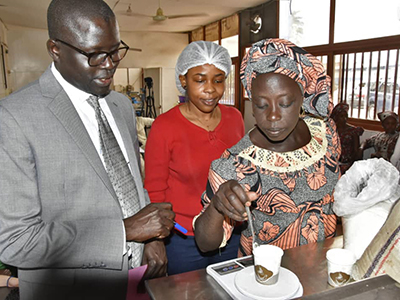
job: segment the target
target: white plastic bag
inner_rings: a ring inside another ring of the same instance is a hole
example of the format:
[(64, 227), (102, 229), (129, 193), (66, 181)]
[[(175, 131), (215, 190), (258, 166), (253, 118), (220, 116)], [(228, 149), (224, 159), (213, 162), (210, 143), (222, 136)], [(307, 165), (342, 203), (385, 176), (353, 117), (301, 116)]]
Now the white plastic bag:
[(373, 158), (368, 160), (356, 161), (351, 167), (339, 180), (335, 188), (334, 197), (335, 201), (333, 207), (334, 212), (339, 216), (348, 216), (361, 212), (377, 203), (388, 200), (394, 202), (400, 197), (399, 183), (399, 171), (389, 162), (381, 158)]
[(400, 198), (399, 173), (397, 169), (389, 162), (381, 158), (374, 158), (366, 160), (355, 162), (351, 168), (345, 173), (338, 182), (335, 188), (334, 197), (335, 201), (333, 207), (334, 212), (342, 218), (344, 242), (344, 248), (352, 251), (359, 259), (367, 247), (385, 222), (395, 201)]

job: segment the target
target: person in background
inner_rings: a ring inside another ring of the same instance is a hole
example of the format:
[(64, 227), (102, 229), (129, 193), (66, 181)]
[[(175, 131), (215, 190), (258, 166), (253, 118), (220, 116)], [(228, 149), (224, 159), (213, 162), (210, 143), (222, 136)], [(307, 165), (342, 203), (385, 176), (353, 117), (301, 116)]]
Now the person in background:
[(386, 111), (378, 113), (378, 117), (385, 132), (381, 132), (371, 137), (364, 141), (360, 147), (360, 151), (362, 152), (369, 148), (374, 147), (375, 152), (371, 154), (371, 158), (383, 158), (386, 160), (390, 161), (391, 157), (394, 152), (397, 141), (400, 133), (396, 130), (399, 122), (397, 114), (391, 111)]
[(171, 202), (176, 216), (176, 221), (188, 230), (187, 236), (183, 236), (177, 232), (173, 233), (166, 242), (166, 248), (168, 260), (168, 274), (171, 275), (197, 269), (204, 268), (209, 264), (229, 259), (236, 256), (239, 243), (239, 234), (235, 234), (229, 245), (219, 252), (201, 253), (197, 247), (193, 236), (192, 223), (193, 217), (201, 211), (201, 195), (206, 185), (208, 172), (211, 161), (219, 157), (225, 149), (235, 144), (244, 134), (244, 123), (240, 112), (235, 108), (217, 104), (224, 94), (225, 86), (225, 79), (231, 70), (231, 59), (226, 49), (212, 42), (198, 41), (190, 44), (184, 49), (177, 60), (176, 69), (176, 84), (179, 91), (186, 96), (186, 102), (157, 117), (151, 129), (146, 147), (146, 170), (145, 187), (148, 191), (152, 202)]
[(128, 283), (128, 270), (147, 264), (145, 279), (165, 275), (167, 262), (163, 240), (174, 226), (174, 214), (169, 203), (151, 204), (142, 183), (139, 167), (139, 148), (136, 130), (135, 112), (130, 100), (123, 95), (110, 90), (112, 79), (120, 60), (124, 58), (129, 48), (120, 38), (116, 17), (110, 7), (103, 0), (52, 0), (47, 13), (49, 37), (46, 48), (53, 61), (39, 79), (0, 101), (0, 225), (0, 260), (18, 268), (19, 289), (21, 300), (108, 299), (126, 299)]
[(144, 158), (145, 148), (147, 142), (147, 138), (146, 127), (151, 127), (154, 120), (153, 118), (144, 117), (140, 116), (136, 116), (136, 126), (141, 155), (140, 156), (141, 173), (143, 181), (144, 180), (145, 176), (145, 162)]
[(145, 150), (145, 147), (147, 142), (147, 138), (146, 127), (151, 127), (155, 119), (146, 117), (137, 116), (136, 119), (136, 126), (138, 138), (140, 145), (141, 149)]
[[(235, 145), (224, 152), (220, 159), (213, 161), (209, 173), (207, 188), (202, 197), (204, 208), (195, 221), (195, 237), (198, 245), (202, 251), (210, 251), (222, 246), (229, 240), (234, 223), (249, 220), (254, 223), (255, 236), (254, 241), (249, 226), (243, 230), (242, 235), (239, 256), (252, 255), (252, 243), (276, 245), (283, 249), (287, 249), (333, 237), (336, 231), (336, 217), (332, 209), (334, 188), (340, 176), (339, 166), (340, 144), (334, 121), (328, 117), (333, 107), (330, 92), (330, 78), (326, 74), (321, 62), (301, 48), (288, 41), (281, 39), (266, 39), (253, 44), (242, 61), (240, 74), (242, 82), (251, 101), (256, 126)], [(251, 215), (247, 215), (245, 206), (251, 206)]]
[(359, 150), (360, 144), (360, 136), (363, 134), (364, 130), (362, 127), (356, 127), (351, 125), (347, 123), (348, 117), (349, 105), (346, 103), (338, 103), (334, 108), (331, 114), (331, 118), (335, 121), (340, 140), (341, 146), (341, 155), (339, 160), (341, 173), (343, 175), (352, 165), (356, 160), (362, 159), (362, 154)]

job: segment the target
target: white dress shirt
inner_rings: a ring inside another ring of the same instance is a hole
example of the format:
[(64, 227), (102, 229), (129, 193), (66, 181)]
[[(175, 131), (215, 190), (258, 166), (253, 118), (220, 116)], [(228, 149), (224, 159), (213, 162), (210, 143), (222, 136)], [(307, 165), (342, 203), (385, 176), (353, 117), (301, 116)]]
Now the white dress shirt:
[[(105, 167), (105, 165), (101, 150), (98, 126), (94, 110), (87, 101), (90, 95), (92, 95), (78, 89), (65, 80), (52, 62), (51, 70), (56, 79), (64, 89), (75, 108), (83, 123)], [(126, 161), (129, 162), (125, 147), (120, 133), (109, 108), (104, 98), (99, 98), (99, 103), (101, 108), (106, 116), (108, 122), (113, 132), (122, 151)], [(126, 237), (125, 228), (123, 225), (123, 243), (124, 247), (123, 254), (127, 253), (126, 246)]]

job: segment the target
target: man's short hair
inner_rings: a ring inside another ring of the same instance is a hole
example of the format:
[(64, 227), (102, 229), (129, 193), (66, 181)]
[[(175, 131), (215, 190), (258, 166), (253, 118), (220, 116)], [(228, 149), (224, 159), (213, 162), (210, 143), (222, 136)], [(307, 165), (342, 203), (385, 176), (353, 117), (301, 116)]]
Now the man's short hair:
[(83, 18), (89, 19), (96, 18), (103, 18), (107, 23), (111, 20), (115, 19), (115, 15), (109, 6), (102, 0), (52, 0), (48, 8), (47, 16), (48, 30), (50, 39), (64, 39), (63, 34), (65, 28), (74, 29), (76, 25), (76, 20)]

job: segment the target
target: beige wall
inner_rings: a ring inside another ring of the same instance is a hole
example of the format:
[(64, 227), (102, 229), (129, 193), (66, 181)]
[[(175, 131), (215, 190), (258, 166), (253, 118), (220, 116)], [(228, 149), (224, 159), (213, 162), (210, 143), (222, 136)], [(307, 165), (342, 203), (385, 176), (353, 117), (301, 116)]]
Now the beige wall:
[(8, 26), (7, 38), (8, 40), (9, 55), (10, 87), (12, 91), (16, 91), (28, 83), (37, 79), (47, 67), (51, 61), (46, 49), (46, 42), (48, 38), (47, 31), (43, 30), (23, 27), (12, 26)]
[(159, 67), (166, 68), (174, 68), (178, 57), (181, 52), (188, 43), (188, 35), (179, 33), (157, 33), (135, 32), (121, 32), (121, 39), (131, 47), (134, 48), (138, 48), (142, 49), (142, 52), (130, 51), (125, 59), (121, 61), (119, 67), (127, 67), (131, 68), (135, 67), (144, 68), (155, 68)]
[[(47, 30), (43, 30), (23, 27), (10, 26), (7, 35), (9, 50), (10, 85), (13, 91), (22, 87), (28, 83), (37, 79), (49, 65), (51, 61), (46, 49), (46, 42), (48, 38)], [(121, 32), (121, 38), (129, 45), (134, 48), (141, 48), (143, 52), (130, 51), (125, 59), (120, 63), (119, 67), (128, 67), (149, 68), (158, 67), (173, 68), (179, 55), (182, 50), (188, 43), (188, 35), (175, 33), (143, 33)], [(170, 88), (176, 89), (174, 86)]]

